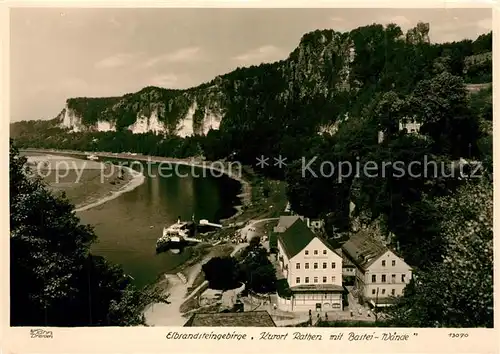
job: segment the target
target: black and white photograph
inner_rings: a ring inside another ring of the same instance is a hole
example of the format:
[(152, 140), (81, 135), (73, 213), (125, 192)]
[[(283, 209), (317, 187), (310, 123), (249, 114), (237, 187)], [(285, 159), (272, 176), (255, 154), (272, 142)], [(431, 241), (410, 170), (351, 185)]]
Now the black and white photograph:
[[(187, 327), (261, 327), (253, 341), (291, 339), (303, 330), (324, 332), (323, 340), (348, 340), (341, 327), (372, 333), (378, 328), (451, 329), (494, 329), (493, 253), (493, 21), (491, 8), (332, 8), (323, 8), (14, 7), (9, 8), (9, 134), (9, 261), (9, 326), (30, 328), (31, 337), (53, 337), (52, 327), (165, 327), (166, 339), (182, 338)], [(393, 329), (383, 334), (385, 340), (402, 340)], [(207, 331), (197, 339), (213, 339), (214, 332)]]

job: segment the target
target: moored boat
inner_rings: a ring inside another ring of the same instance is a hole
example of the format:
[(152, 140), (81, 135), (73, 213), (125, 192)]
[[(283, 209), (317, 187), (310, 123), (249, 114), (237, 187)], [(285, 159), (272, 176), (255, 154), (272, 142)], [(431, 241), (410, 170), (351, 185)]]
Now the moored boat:
[(172, 245), (179, 244), (185, 241), (185, 239), (193, 235), (194, 233), (194, 223), (190, 222), (181, 222), (180, 219), (176, 223), (168, 227), (164, 227), (162, 234), (158, 239), (156, 243), (156, 247), (157, 249)]

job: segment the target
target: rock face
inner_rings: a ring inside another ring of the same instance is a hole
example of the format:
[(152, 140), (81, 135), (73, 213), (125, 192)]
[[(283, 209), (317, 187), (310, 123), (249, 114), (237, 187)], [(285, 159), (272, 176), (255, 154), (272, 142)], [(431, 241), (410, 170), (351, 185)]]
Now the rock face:
[(148, 87), (136, 93), (117, 98), (74, 98), (68, 99), (64, 108), (56, 118), (59, 127), (66, 129), (71, 132), (94, 131), (114, 131), (127, 129), (135, 134), (139, 134), (148, 132), (173, 134), (182, 137), (207, 134), (210, 129), (218, 129), (224, 116), (223, 100), (224, 96), (223, 90), (219, 87), (217, 92), (214, 87), (195, 89), (188, 93), (177, 90), (171, 90), (155, 87)]
[(73, 109), (70, 109), (66, 106), (62, 111), (58, 117), (58, 118), (61, 122), (60, 127), (69, 129), (74, 132), (78, 132), (82, 130), (85, 130), (86, 128), (82, 123), (81, 117), (79, 113), (74, 111)]

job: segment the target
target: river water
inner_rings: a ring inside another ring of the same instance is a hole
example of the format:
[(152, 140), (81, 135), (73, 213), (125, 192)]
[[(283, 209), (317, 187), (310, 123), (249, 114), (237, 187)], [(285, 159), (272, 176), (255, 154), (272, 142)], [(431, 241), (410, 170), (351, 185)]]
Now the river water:
[[(178, 171), (184, 176), (158, 177), (157, 164), (150, 167), (151, 175), (146, 174), (144, 183), (133, 190), (103, 204), (77, 213), (83, 223), (93, 225), (98, 241), (92, 247), (92, 252), (122, 266), (125, 272), (133, 277), (136, 285), (141, 286), (154, 282), (160, 274), (171, 271), (192, 256), (192, 250), (188, 248), (178, 255), (168, 252), (156, 255), (155, 244), (162, 231), (163, 226), (175, 223), (179, 216), (184, 220), (190, 220), (194, 214), (196, 220), (207, 219), (215, 223), (236, 213), (234, 206), (241, 204), (237, 196), (240, 192), (240, 183), (226, 176), (216, 177), (207, 172), (205, 177), (194, 177), (192, 167), (178, 165)], [(196, 167), (196, 175), (203, 175), (202, 170)], [(137, 164), (134, 169), (141, 170)]]

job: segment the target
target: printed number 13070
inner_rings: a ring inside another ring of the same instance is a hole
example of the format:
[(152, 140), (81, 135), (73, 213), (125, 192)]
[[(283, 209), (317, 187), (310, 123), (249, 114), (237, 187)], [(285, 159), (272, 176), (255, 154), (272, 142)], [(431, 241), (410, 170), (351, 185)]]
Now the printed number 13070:
[(467, 338), (468, 336), (468, 334), (466, 333), (450, 333), (447, 335), (451, 338)]

